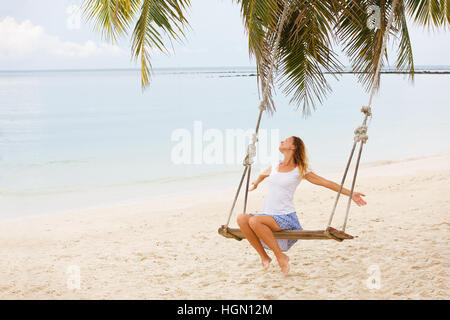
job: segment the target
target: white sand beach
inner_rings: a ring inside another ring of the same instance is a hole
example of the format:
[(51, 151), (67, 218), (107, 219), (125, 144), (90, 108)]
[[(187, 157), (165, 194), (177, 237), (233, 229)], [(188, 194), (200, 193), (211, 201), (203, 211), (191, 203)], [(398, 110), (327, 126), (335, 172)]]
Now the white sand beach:
[[(365, 193), (368, 204), (363, 207), (352, 206), (347, 232), (357, 237), (353, 240), (340, 243), (333, 241), (298, 241), (287, 253), (291, 260), (291, 273), (284, 278), (274, 258), (267, 274), (263, 272), (258, 255), (246, 240), (238, 241), (221, 237), (217, 232), (218, 227), (225, 223), (236, 185), (215, 186), (201, 194), (180, 196), (147, 203), (92, 209), (76, 212), (12, 219), (0, 222), (0, 299), (450, 299), (450, 153), (410, 159), (363, 164), (360, 170), (356, 190)], [(300, 221), (305, 229), (319, 229), (325, 227), (335, 196), (334, 192), (302, 181), (295, 195), (295, 203)], [(250, 210), (259, 209), (264, 195), (264, 184), (250, 196)], [(69, 285), (72, 265), (80, 269), (80, 289), (73, 288)], [(379, 271), (379, 288), (367, 287), (367, 279), (375, 275), (367, 271), (369, 267)], [(335, 226), (339, 226), (346, 202), (342, 200)], [(339, 182), (341, 172), (324, 177)], [(232, 220), (232, 226), (236, 226), (236, 211)]]

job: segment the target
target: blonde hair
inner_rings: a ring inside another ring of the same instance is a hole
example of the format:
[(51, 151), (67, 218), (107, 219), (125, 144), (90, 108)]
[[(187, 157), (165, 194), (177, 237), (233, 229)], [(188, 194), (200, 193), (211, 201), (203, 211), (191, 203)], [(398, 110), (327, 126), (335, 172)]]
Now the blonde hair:
[(308, 167), (308, 161), (306, 153), (306, 148), (304, 143), (302, 139), (296, 136), (292, 136), (293, 140), (293, 143), (296, 149), (295, 148), (294, 155), (294, 161), (295, 163), (298, 167), (300, 174), (302, 178), (304, 177), (306, 172), (305, 172)]

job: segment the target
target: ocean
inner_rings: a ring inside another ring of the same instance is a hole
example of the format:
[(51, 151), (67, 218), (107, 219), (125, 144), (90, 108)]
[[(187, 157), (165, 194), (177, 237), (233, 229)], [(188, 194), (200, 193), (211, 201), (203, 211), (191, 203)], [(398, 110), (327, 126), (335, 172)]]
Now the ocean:
[[(242, 160), (249, 137), (256, 124), (259, 101), (255, 69), (239, 68), (155, 69), (149, 89), (141, 90), (138, 70), (0, 71), (0, 219), (59, 212), (89, 207), (131, 202), (146, 202), (158, 197), (185, 192), (199, 192), (204, 188), (220, 188), (218, 181), (237, 184), (242, 168)], [(450, 66), (416, 68), (423, 73), (416, 75), (412, 84), (404, 74), (386, 73), (381, 75), (381, 88), (374, 99), (367, 143), (361, 161), (397, 160), (412, 157), (448, 152), (450, 135)], [(343, 74), (336, 80), (327, 75), (334, 92), (306, 118), (278, 89), (275, 98), (277, 112), (272, 115), (265, 114), (262, 119), (258, 155), (253, 175), (279, 155), (277, 148), (280, 140), (295, 134), (304, 140), (312, 168), (318, 174), (343, 170), (352, 145), (354, 130), (362, 121), (361, 106), (367, 104), (368, 96), (353, 74)]]

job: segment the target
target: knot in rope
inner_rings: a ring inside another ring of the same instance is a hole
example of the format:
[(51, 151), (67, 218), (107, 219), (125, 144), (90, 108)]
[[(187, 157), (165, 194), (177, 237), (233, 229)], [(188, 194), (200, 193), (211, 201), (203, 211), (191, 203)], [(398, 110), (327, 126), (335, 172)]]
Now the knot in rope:
[(369, 106), (364, 106), (361, 108), (361, 112), (362, 112), (368, 117), (372, 116), (371, 107)]
[(266, 109), (266, 104), (264, 100), (262, 101), (261, 102), (259, 108), (261, 111), (267, 110)]
[(246, 156), (244, 159), (243, 164), (245, 166), (250, 166), (252, 165), (254, 161), (254, 157), (256, 156), (256, 148), (255, 144), (252, 143), (248, 145)]
[(254, 157), (256, 156), (256, 143), (258, 140), (257, 134), (253, 132), (252, 137), (252, 142), (249, 144), (247, 148), (247, 152), (245, 157), (243, 163), (244, 166), (248, 166), (252, 165), (254, 161)]
[(362, 141), (362, 143), (366, 143), (367, 139), (368, 141), (367, 131), (367, 127), (366, 125), (362, 125), (358, 127), (357, 127), (354, 132), (355, 134), (354, 141), (357, 142)]
[(252, 136), (252, 144), (256, 144), (256, 143), (258, 140), (257, 134), (255, 133), (253, 133)]

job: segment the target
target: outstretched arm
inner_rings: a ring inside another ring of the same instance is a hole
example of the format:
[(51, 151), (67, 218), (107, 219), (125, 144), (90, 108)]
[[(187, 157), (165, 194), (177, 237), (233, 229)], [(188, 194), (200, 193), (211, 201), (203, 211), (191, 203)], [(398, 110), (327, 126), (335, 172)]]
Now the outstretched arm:
[[(315, 184), (316, 185), (322, 186), (337, 192), (339, 191), (340, 185), (332, 181), (326, 179), (312, 172), (310, 172), (305, 175), (305, 179), (311, 183)], [(353, 192), (352, 199), (358, 206), (362, 206), (366, 204), (366, 201), (360, 196), (364, 196), (366, 195), (358, 192)], [(341, 193), (345, 195), (350, 196), (350, 190), (344, 187), (343, 186)]]
[(253, 181), (251, 186), (249, 189), (249, 191), (252, 191), (256, 189), (259, 184), (260, 183), (266, 178), (270, 175), (271, 171), (271, 167), (269, 167), (263, 171), (258, 177), (257, 180)]

